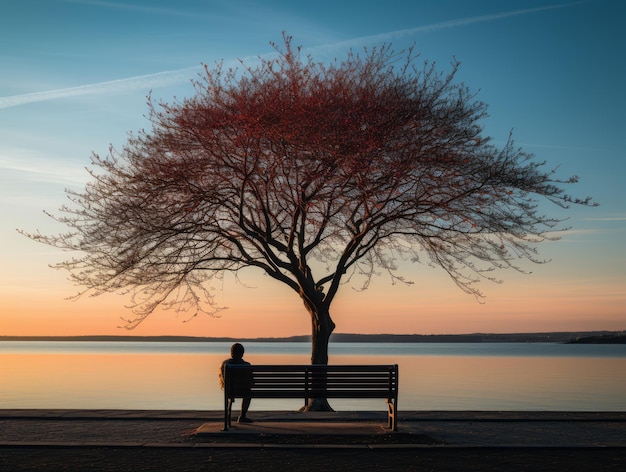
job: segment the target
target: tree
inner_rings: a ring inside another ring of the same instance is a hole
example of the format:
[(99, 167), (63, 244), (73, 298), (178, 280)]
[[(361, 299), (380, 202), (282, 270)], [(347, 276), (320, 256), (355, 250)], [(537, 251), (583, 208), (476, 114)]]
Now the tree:
[(107, 156), (92, 155), (92, 180), (82, 192), (68, 191), (70, 202), (56, 219), (68, 227), (70, 232), (52, 237), (36, 233), (30, 237), (56, 247), (81, 252), (81, 256), (58, 264), (87, 293), (126, 291), (132, 295), (135, 318), (127, 320), (132, 329), (158, 306), (211, 313), (219, 309), (209, 289), (210, 280), (253, 266), (297, 292), (312, 320), (312, 363), (328, 363), (328, 340), (335, 327), (329, 310), (342, 284), (351, 281), (365, 289), (377, 271), (387, 272), (393, 280), (410, 284), (397, 273), (397, 261), (418, 261), (422, 255), (445, 270), (462, 290), (481, 298), (476, 282), (483, 278), (493, 279), (493, 269), (519, 268), (520, 258), (540, 263), (534, 246), (561, 222), (540, 213), (540, 198), (566, 208), (572, 203), (590, 205), (590, 199), (573, 199), (564, 192), (563, 185), (576, 182), (576, 176), (562, 180), (509, 140), (501, 149), (492, 144), (480, 125), (487, 111), (465, 85), (454, 83), (458, 62), (446, 75), (427, 62), (419, 68), (412, 49), (397, 54), (387, 45), (325, 65), (304, 57), (286, 35), (284, 47), (275, 46), (277, 54), (241, 71), (205, 67), (193, 97), (167, 104), (147, 99), (152, 130), (131, 134), (122, 150), (111, 149)]

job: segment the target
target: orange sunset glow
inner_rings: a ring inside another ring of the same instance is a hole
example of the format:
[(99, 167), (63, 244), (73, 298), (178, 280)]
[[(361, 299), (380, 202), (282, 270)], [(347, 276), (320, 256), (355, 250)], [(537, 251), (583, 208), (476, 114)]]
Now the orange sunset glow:
[[(506, 282), (502, 284), (483, 283), (486, 300), (481, 304), (461, 291), (439, 270), (416, 265), (415, 285), (391, 285), (385, 278), (378, 278), (367, 291), (358, 292), (349, 286), (344, 286), (333, 307), (332, 314), (339, 333), (432, 333), (516, 332), (622, 330), (624, 322), (624, 302), (623, 287), (608, 281), (599, 289), (592, 280), (562, 277), (555, 280), (553, 273), (559, 273), (557, 263), (537, 267), (537, 273), (527, 275), (511, 273), (505, 275)], [(109, 295), (68, 300), (63, 298), (74, 294), (75, 290), (58, 272), (50, 271), (52, 290), (34, 287), (23, 291), (21, 296), (4, 305), (4, 310), (15, 315), (10, 318), (4, 315), (3, 335), (81, 335), (85, 334), (222, 336), (248, 338), (310, 334), (310, 319), (297, 294), (265, 277), (248, 278), (252, 287), (244, 287), (231, 281), (224, 284), (218, 299), (228, 308), (214, 317), (204, 314), (192, 318), (172, 311), (157, 311), (133, 331), (125, 330), (123, 319), (131, 314), (124, 306), (127, 301), (123, 296)], [(604, 295), (599, 299), (598, 290)]]

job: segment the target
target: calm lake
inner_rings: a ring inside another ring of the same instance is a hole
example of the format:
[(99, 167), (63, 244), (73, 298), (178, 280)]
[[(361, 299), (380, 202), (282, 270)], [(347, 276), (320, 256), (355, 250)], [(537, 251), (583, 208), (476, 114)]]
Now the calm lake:
[[(626, 345), (574, 345), (546, 343), (335, 343), (330, 346), (331, 364), (399, 364), (399, 410), (626, 411)], [(228, 356), (230, 343), (120, 342), (34, 342), (0, 341), (0, 409), (37, 408), (82, 409), (164, 409), (219, 410), (223, 408), (223, 397), (217, 383), (217, 370), (222, 360)], [(247, 360), (254, 364), (309, 363), (310, 343), (260, 343), (245, 343)], [(302, 405), (300, 400), (254, 400), (250, 410), (294, 410)], [(386, 409), (380, 400), (348, 400), (331, 401), (335, 410)]]

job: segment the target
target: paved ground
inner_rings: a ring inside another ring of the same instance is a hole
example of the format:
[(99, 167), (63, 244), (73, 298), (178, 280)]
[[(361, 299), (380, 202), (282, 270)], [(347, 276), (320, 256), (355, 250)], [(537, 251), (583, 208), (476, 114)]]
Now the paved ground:
[(250, 424), (233, 424), (230, 432), (223, 432), (222, 412), (183, 411), (69, 410), (0, 410), (0, 445), (21, 444), (82, 444), (138, 445), (171, 443), (185, 445), (210, 442), (228, 444), (245, 440), (258, 443), (256, 436), (293, 436), (325, 436), (327, 441), (349, 436), (365, 440), (386, 437), (395, 437), (394, 444), (411, 444), (422, 443), (430, 445), (492, 447), (524, 446), (565, 447), (626, 447), (626, 412), (606, 413), (546, 412), (405, 412), (400, 415), (398, 433), (391, 433), (386, 428), (386, 414), (377, 412), (300, 413), (296, 412), (251, 412), (250, 417), (255, 421)]
[(250, 412), (251, 424), (234, 424), (230, 431), (222, 432), (222, 412), (182, 411), (49, 410), (0, 410), (0, 470), (181, 470), (335, 470), (338, 463), (343, 470), (591, 470), (626, 470), (626, 412), (610, 413), (536, 412), (403, 412), (399, 417), (399, 431), (394, 433), (386, 430), (386, 413), (372, 412), (301, 413), (291, 412)]

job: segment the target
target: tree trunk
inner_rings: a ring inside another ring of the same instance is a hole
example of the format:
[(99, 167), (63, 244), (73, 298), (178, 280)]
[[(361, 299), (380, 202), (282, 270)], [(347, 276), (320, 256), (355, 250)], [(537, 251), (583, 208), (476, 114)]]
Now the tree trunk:
[[(305, 299), (305, 304), (311, 316), (312, 322), (312, 348), (311, 363), (328, 365), (328, 349), (330, 336), (335, 328), (335, 325), (330, 316), (328, 308), (323, 301), (317, 299), (317, 303), (307, 303), (311, 299)], [(326, 398), (312, 398), (307, 400), (307, 404), (300, 411), (334, 411), (328, 402)]]
[(318, 308), (315, 312), (311, 312), (312, 324), (312, 348), (311, 363), (327, 365), (328, 363), (328, 351), (330, 335), (331, 335), (335, 327), (335, 325), (330, 316), (329, 310), (324, 306)]

